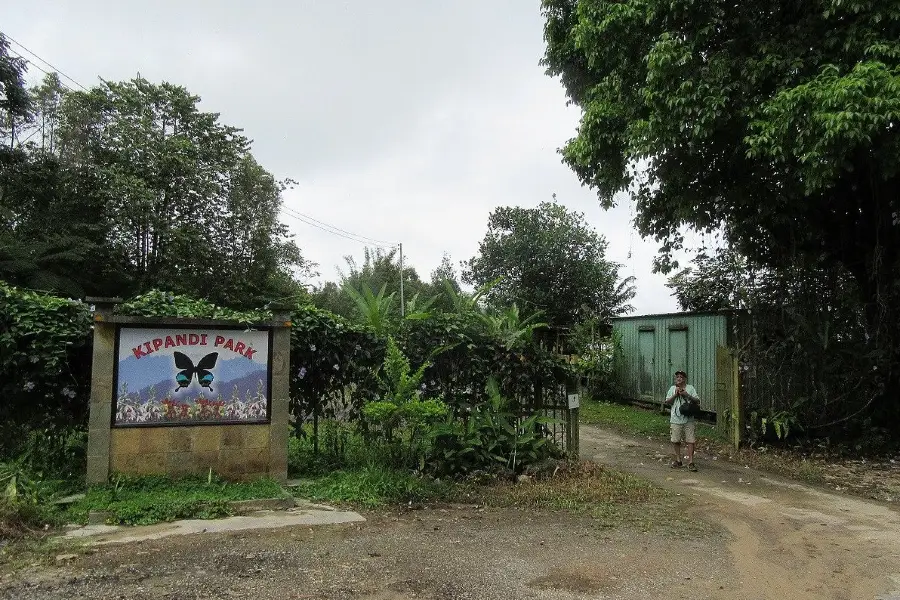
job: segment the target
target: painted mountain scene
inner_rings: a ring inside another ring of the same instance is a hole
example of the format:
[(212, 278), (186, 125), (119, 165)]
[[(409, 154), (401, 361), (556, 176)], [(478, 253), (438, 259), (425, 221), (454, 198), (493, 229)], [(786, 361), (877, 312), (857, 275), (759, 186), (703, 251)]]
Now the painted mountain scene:
[(252, 422), (266, 421), (268, 417), (269, 349), (269, 331), (203, 329), (155, 329), (122, 327), (119, 332), (119, 342), (116, 387), (115, 425), (160, 424), (227, 421)]

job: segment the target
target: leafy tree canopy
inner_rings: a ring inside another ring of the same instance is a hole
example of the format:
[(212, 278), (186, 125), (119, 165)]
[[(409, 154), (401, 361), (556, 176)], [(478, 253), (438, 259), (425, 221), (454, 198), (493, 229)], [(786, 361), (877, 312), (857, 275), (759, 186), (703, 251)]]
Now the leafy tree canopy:
[[(357, 302), (350, 289), (362, 295), (365, 288), (377, 295), (384, 287), (384, 297), (394, 296), (393, 304), (399, 312), (401, 274), (398, 250), (394, 249), (386, 251), (379, 248), (371, 249), (367, 247), (364, 252), (361, 266), (353, 256), (345, 256), (346, 270), (339, 270), (339, 282), (326, 282), (313, 293), (313, 302), (318, 306), (349, 319), (358, 317)], [(404, 263), (403, 272), (404, 299), (409, 302), (417, 293), (427, 291), (428, 285), (422, 281), (414, 268)]]
[(27, 68), (27, 63), (23, 58), (11, 55), (9, 51), (9, 41), (0, 33), (0, 141), (3, 147), (10, 147), (14, 144), (17, 123), (30, 117), (31, 100), (25, 86), (24, 78)]
[(635, 295), (631, 278), (619, 281), (617, 265), (605, 259), (606, 241), (587, 224), (582, 214), (569, 211), (558, 203), (543, 202), (537, 208), (499, 207), (489, 217), (487, 233), (479, 246), (479, 254), (468, 261), (463, 275), (466, 282), (479, 286), (500, 279), (488, 294), (492, 304), (503, 308), (516, 304), (527, 314), (542, 310), (541, 319), (554, 328), (567, 329), (587, 318), (598, 317), (605, 320), (629, 310), (628, 301)]
[[(249, 152), (250, 143), (236, 128), (220, 123), (218, 115), (199, 110), (199, 99), (180, 86), (137, 79), (123, 83), (106, 82), (86, 92), (67, 91), (53, 73), (32, 89), (20, 87), (25, 65), (7, 57), (0, 42), (0, 74), (4, 96), (0, 106), (9, 145), (0, 150), (0, 277), (12, 283), (66, 295), (128, 295), (162, 287), (238, 308), (305, 296), (300, 283), (312, 270), (280, 220), (281, 195), (285, 186), (259, 165)], [(25, 92), (25, 102), (18, 100), (12, 89)]]
[[(547, 46), (544, 61), (550, 75), (560, 76), (570, 98), (583, 112), (577, 135), (561, 150), (565, 161), (585, 184), (596, 189), (604, 206), (612, 206), (615, 193), (632, 189), (637, 196), (637, 225), (641, 233), (663, 241), (666, 254), (682, 245), (676, 231), (682, 224), (709, 231), (724, 225), (727, 238), (747, 257), (765, 264), (789, 264), (798, 254), (825, 255), (843, 265), (855, 278), (870, 309), (892, 287), (900, 255), (900, 8), (894, 0), (814, 0), (805, 2), (774, 0), (736, 4), (649, 0), (542, 0)], [(675, 266), (663, 260), (659, 266), (665, 270)]]

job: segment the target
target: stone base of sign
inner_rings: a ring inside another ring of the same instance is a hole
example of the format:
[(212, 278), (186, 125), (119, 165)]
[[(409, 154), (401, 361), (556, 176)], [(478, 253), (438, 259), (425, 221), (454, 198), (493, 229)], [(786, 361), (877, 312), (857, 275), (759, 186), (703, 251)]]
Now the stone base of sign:
[(143, 475), (165, 474), (173, 476), (209, 474), (210, 468), (214, 474), (233, 480), (245, 480), (268, 476), (277, 479), (279, 474), (270, 472), (270, 426), (266, 424), (254, 425), (230, 424), (196, 426), (121, 428), (111, 430), (110, 457), (110, 471), (114, 474)]

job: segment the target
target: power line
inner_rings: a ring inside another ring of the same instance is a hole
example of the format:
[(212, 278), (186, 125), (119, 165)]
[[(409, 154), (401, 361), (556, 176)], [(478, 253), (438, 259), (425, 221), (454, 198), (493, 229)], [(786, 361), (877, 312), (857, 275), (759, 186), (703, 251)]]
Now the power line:
[(375, 246), (390, 249), (398, 248), (398, 245), (380, 241), (347, 231), (318, 220), (293, 210), (286, 207), (282, 207), (283, 213), (311, 226), (326, 232), (364, 245)]
[[(79, 87), (84, 91), (88, 91), (88, 89), (73, 78), (68, 75), (60, 69), (47, 61), (4, 32), (0, 32), (5, 38), (9, 40), (46, 65), (55, 72), (64, 77)], [(36, 65), (35, 66), (40, 70), (49, 75), (49, 73)]]
[[(29, 65), (34, 67), (46, 75), (50, 76), (53, 74), (46, 70), (39, 65), (34, 63), (34, 61), (30, 60), (26, 57), (20, 53), (12, 49), (9, 50), (18, 58), (25, 60)], [(60, 79), (59, 83), (61, 87), (70, 92), (74, 92), (75, 90), (68, 86)]]
[(398, 243), (380, 240), (359, 234), (354, 233), (329, 224), (296, 210), (291, 208), (283, 207), (283, 210), (289, 211), (295, 215), (312, 221), (321, 225), (345, 234), (368, 241), (374, 244), (389, 246), (396, 246)]

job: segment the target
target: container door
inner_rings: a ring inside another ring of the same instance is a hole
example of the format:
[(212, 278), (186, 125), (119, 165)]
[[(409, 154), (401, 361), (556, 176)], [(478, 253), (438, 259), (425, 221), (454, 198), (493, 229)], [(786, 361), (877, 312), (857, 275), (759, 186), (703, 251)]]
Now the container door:
[(691, 375), (688, 371), (687, 367), (688, 347), (688, 332), (685, 327), (684, 329), (679, 329), (669, 330), (669, 371), (667, 375), (667, 379), (671, 380), (675, 372), (680, 370), (687, 372), (690, 380)]
[(639, 392), (641, 399), (654, 400), (654, 391), (653, 387), (655, 363), (655, 330), (639, 330)]

